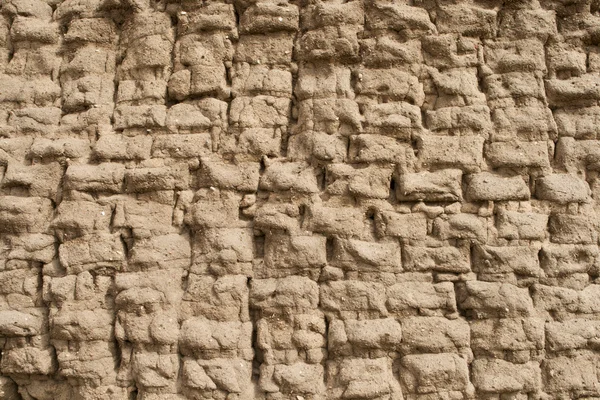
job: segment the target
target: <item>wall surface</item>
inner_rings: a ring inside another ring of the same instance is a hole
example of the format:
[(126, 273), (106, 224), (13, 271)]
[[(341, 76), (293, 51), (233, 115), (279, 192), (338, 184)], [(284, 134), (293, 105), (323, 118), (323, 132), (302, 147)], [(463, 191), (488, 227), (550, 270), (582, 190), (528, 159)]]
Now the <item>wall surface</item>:
[(600, 261), (597, 217), (600, 181), (600, 3), (595, 1), (529, 0), (413, 0), (296, 1), (2, 0), (0, 13), (0, 398), (7, 400), (337, 400), (533, 400), (600, 399)]

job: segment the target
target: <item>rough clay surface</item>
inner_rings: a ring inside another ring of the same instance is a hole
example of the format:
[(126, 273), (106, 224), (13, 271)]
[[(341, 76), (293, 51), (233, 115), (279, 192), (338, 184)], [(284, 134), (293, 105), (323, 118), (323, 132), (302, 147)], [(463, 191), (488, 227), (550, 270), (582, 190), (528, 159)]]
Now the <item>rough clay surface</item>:
[(293, 1), (1, 0), (0, 25), (0, 398), (6, 400), (254, 400), (460, 400), (600, 399), (600, 260), (597, 219), (600, 179), (600, 4), (595, 0), (450, 1), (446, 0)]

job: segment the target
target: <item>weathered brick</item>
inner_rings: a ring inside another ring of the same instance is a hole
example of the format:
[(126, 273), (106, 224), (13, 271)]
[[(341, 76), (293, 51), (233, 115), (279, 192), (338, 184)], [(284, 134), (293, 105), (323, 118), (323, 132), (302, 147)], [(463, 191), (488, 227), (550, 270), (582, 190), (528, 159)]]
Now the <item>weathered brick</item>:
[(4, 232), (28, 232), (35, 233), (47, 231), (53, 212), (52, 202), (48, 199), (37, 197), (30, 197), (0, 196), (0, 230)]
[(520, 276), (537, 277), (540, 273), (540, 267), (538, 259), (539, 245), (519, 246), (508, 246), (500, 247), (485, 245), (474, 245), (472, 262), (473, 264), (473, 271), (483, 276), (489, 276), (505, 274), (513, 274)]
[(455, 168), (459, 168), (466, 172), (475, 171), (479, 169), (482, 162), (483, 154), (483, 147), (484, 139), (477, 136), (469, 137), (420, 136), (418, 145), (419, 149), (418, 158), (424, 166), (431, 166)]
[(451, 314), (456, 312), (456, 302), (453, 285), (449, 282), (434, 284), (427, 282), (401, 282), (387, 288), (386, 292), (388, 309), (393, 313), (412, 315), (419, 313), (426, 315), (442, 315)]
[(539, 213), (510, 211), (500, 210), (497, 215), (496, 224), (499, 236), (508, 239), (536, 239), (540, 240), (545, 238), (546, 234), (546, 230), (548, 223), (548, 215)]
[(401, 201), (412, 201), (416, 200), (431, 201), (456, 201), (462, 199), (462, 191), (461, 187), (462, 177), (462, 171), (455, 169), (445, 169), (433, 172), (407, 173), (399, 174), (396, 195), (397, 199)]
[(523, 364), (514, 364), (503, 360), (485, 359), (479, 359), (472, 362), (473, 378), (473, 382), (477, 390), (481, 392), (488, 393), (521, 392), (529, 393), (539, 391), (541, 387), (541, 371), (537, 362), (531, 362)]
[(572, 244), (589, 244), (596, 243), (598, 238), (597, 229), (597, 222), (595, 216), (583, 215), (574, 215), (557, 213), (551, 215), (549, 221), (550, 240), (555, 243)]
[(469, 246), (462, 246), (458, 247), (450, 246), (431, 247), (411, 246), (405, 246), (403, 250), (403, 261), (405, 269), (411, 271), (433, 271), (445, 273), (465, 273), (470, 272), (471, 268), (470, 259), (470, 251)]
[(471, 347), (476, 354), (501, 354), (508, 351), (516, 352), (523, 351), (536, 351), (544, 348), (544, 320), (537, 318), (499, 318), (497, 319), (487, 319), (471, 321)]
[(336, 238), (333, 243), (332, 258), (328, 263), (332, 265), (346, 270), (373, 271), (400, 271), (402, 262), (400, 246), (398, 242), (394, 241), (371, 242), (352, 239), (346, 239)]
[(539, 141), (537, 142), (497, 142), (489, 144), (485, 152), (486, 158), (494, 167), (549, 167), (548, 147), (546, 142)]
[(462, 214), (457, 214), (451, 215), (446, 218), (439, 217), (434, 220), (434, 230), (443, 240), (450, 239), (475, 239), (482, 242), (485, 242), (487, 235), (487, 220), (474, 214), (460, 213)]
[(327, 311), (352, 311), (356, 312), (365, 311), (372, 311), (377, 313), (382, 316), (387, 316), (387, 312), (385, 302), (385, 289), (383, 285), (379, 283), (356, 281), (334, 281), (320, 286), (320, 298), (323, 309)]
[(421, 354), (419, 355), (408, 355), (402, 358), (401, 363), (403, 368), (400, 374), (401, 380), (408, 389), (409, 393), (435, 393), (457, 391), (466, 391), (469, 384), (469, 371), (467, 361), (463, 358), (455, 354)]
[(473, 201), (499, 201), (522, 200), (528, 200), (530, 196), (530, 192), (528, 187), (524, 180), (520, 176), (504, 177), (485, 172), (469, 176), (469, 179), (466, 194), (469, 199)]
[(410, 353), (452, 353), (469, 348), (470, 344), (470, 331), (468, 322), (461, 319), (449, 319), (441, 317), (408, 317), (401, 320), (403, 335), (403, 339), (402, 346), (406, 348)]
[(408, 239), (419, 240), (424, 239), (427, 233), (427, 219), (424, 213), (419, 213), (403, 214), (385, 211), (376, 215), (376, 222), (377, 228), (381, 235), (391, 236)]
[(574, 202), (587, 202), (590, 192), (589, 186), (584, 180), (568, 174), (553, 174), (536, 180), (536, 195), (539, 199), (551, 201), (563, 204)]
[(533, 303), (528, 291), (526, 288), (520, 288), (508, 283), (471, 281), (467, 281), (457, 289), (458, 302), (460, 309), (469, 311), (477, 319), (483, 318), (510, 317), (525, 317), (530, 316), (533, 312)]

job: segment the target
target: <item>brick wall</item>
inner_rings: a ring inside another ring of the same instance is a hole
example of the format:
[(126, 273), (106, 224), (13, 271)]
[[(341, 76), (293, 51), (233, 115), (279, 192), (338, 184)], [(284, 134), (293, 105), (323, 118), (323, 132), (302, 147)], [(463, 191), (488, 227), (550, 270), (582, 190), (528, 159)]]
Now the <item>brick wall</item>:
[(0, 398), (8, 400), (338, 400), (503, 400), (600, 399), (600, 260), (597, 213), (600, 188), (600, 6), (596, 1), (522, 0), (511, 1), (387, 0), (229, 0), (2, 0), (0, 16)]

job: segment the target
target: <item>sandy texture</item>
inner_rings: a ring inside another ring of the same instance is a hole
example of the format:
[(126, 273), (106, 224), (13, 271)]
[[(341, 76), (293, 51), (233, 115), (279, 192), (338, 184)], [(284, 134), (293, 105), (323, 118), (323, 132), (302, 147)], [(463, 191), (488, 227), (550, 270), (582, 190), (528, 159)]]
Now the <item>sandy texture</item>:
[(439, 400), (600, 400), (600, 261), (597, 212), (600, 193), (600, 6), (596, 0), (434, 1), (299, 1), (1, 0), (0, 21), (0, 398), (4, 400)]

